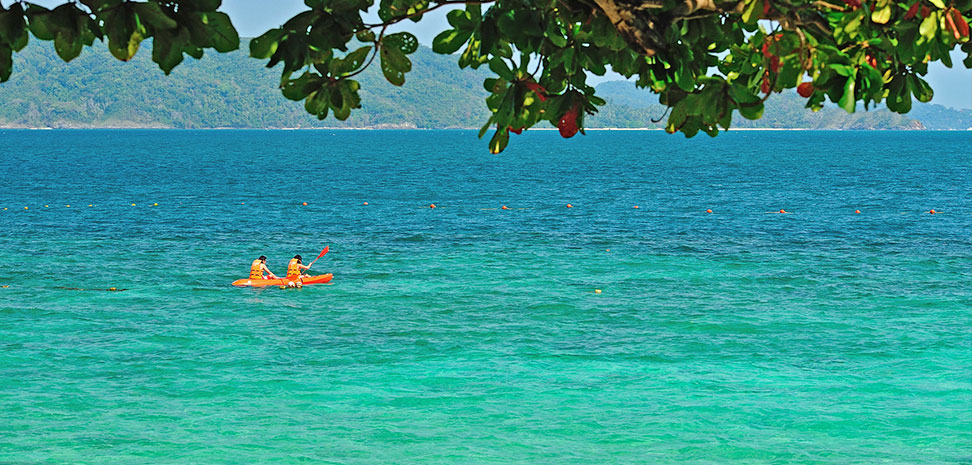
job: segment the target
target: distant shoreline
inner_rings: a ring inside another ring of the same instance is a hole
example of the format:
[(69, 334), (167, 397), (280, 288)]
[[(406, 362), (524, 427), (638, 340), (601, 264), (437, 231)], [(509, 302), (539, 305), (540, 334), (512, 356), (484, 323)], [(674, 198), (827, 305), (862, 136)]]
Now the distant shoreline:
[[(479, 128), (446, 127), (442, 128), (392, 127), (363, 127), (359, 128), (337, 127), (218, 127), (192, 128), (182, 128), (159, 126), (90, 126), (68, 127), (44, 127), (8, 126), (0, 125), (0, 130), (36, 130), (40, 131), (51, 130), (172, 130), (189, 131), (212, 130), (240, 130), (319, 131), (323, 130), (340, 131), (379, 131), (392, 130), (425, 131), (455, 130), (460, 131), (475, 131)], [(927, 131), (936, 132), (940, 131), (957, 132), (972, 131), (972, 127), (964, 129), (893, 128), (883, 129), (853, 129), (831, 128), (759, 128), (739, 127), (741, 128), (720, 129), (720, 132), (745, 131), (873, 131), (880, 132), (885, 131), (904, 132)], [(626, 128), (605, 127), (601, 128), (585, 128), (585, 131), (664, 131), (664, 128)], [(558, 128), (530, 128), (529, 131), (554, 131)]]

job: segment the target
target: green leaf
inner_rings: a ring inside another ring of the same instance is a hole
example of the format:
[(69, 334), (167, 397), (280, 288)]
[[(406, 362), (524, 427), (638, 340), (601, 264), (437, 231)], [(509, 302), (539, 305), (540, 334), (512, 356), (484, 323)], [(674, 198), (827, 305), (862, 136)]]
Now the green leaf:
[(740, 114), (745, 118), (751, 120), (756, 120), (762, 117), (764, 107), (764, 103), (759, 103), (757, 104), (750, 104), (740, 105), (737, 109)]
[(508, 81), (512, 81), (516, 79), (512, 71), (502, 59), (498, 57), (496, 57), (489, 61), (489, 68), (495, 73), (502, 78)]
[(938, 12), (933, 12), (921, 22), (919, 29), (919, 35), (929, 40), (933, 39), (938, 29)]
[(847, 79), (844, 85), (843, 94), (838, 102), (838, 106), (849, 113), (854, 113), (856, 106), (856, 99), (855, 95), (856, 83), (856, 76), (852, 76)]
[(276, 51), (280, 40), (284, 32), (282, 29), (273, 29), (250, 41), (250, 56), (254, 58), (263, 59), (270, 58)]
[(145, 3), (134, 3), (134, 8), (140, 21), (150, 25), (157, 30), (165, 30), (177, 28), (178, 23), (167, 15), (159, 6), (156, 2), (147, 2)]
[(879, 24), (887, 24), (891, 17), (892, 9), (890, 4), (886, 4), (881, 8), (877, 9), (871, 13), (871, 18), (872, 22)]
[(224, 53), (239, 49), (239, 36), (232, 24), (229, 16), (221, 12), (206, 12), (204, 13), (197, 13), (196, 19), (207, 27), (211, 46), (219, 52)]
[(124, 61), (130, 60), (136, 53), (143, 38), (142, 31), (136, 29), (136, 21), (134, 12), (128, 8), (116, 8), (112, 13), (105, 21), (105, 28), (108, 39), (109, 51), (118, 59)]
[(122, 0), (80, 0), (80, 4), (81, 3), (88, 7), (93, 11), (97, 11), (116, 6), (122, 2)]
[(174, 32), (170, 31), (157, 31), (154, 37), (152, 50), (153, 61), (156, 62), (167, 76), (173, 68), (183, 61), (183, 50), (189, 40), (189, 34), (184, 28), (180, 28)]
[(10, 78), (13, 66), (12, 57), (12, 49), (4, 43), (0, 43), (0, 82), (5, 82)]
[(28, 26), (31, 33), (40, 40), (54, 40), (56, 35), (56, 29), (51, 20), (50, 12), (46, 9), (36, 5), (30, 4), (27, 10)]
[(390, 47), (398, 49), (404, 54), (410, 54), (415, 52), (418, 48), (419, 43), (417, 39), (413, 34), (406, 32), (398, 32), (400, 33), (391, 34), (385, 37), (382, 41), (382, 48), (386, 48)]
[(509, 141), (509, 132), (505, 129), (497, 129), (489, 143), (489, 147), (490, 153), (495, 154), (501, 153), (507, 146)]
[(921, 102), (926, 103), (932, 100), (934, 94), (932, 89), (928, 84), (928, 83), (916, 75), (910, 73), (907, 77), (907, 87), (911, 93), (915, 96), (915, 98)]
[(567, 43), (567, 39), (564, 35), (559, 25), (556, 20), (549, 20), (544, 31), (544, 36), (556, 47), (560, 48), (565, 47)]
[(472, 34), (472, 31), (462, 31), (455, 29), (451, 29), (442, 32), (433, 39), (432, 48), (436, 53), (445, 54), (452, 54), (459, 50), (467, 41)]
[(345, 74), (355, 71), (363, 65), (369, 53), (372, 49), (372, 46), (365, 46), (354, 51), (345, 56), (342, 60), (338, 70), (339, 74)]
[(941, 0), (929, 0), (929, 2), (933, 4), (935, 6), (940, 9), (944, 9), (945, 7), (945, 3)]
[(748, 0), (748, 4), (747, 2), (741, 18), (744, 23), (751, 24), (755, 22), (759, 18), (759, 14), (757, 14), (757, 6), (762, 6), (763, 1), (755, 0)]
[(368, 43), (372, 43), (376, 41), (376, 36), (373, 30), (368, 29), (364, 29), (357, 32), (355, 37), (359, 42)]
[(322, 84), (320, 76), (307, 72), (296, 79), (286, 81), (282, 87), (282, 94), (287, 98), (291, 100), (298, 101), (302, 100), (315, 91), (321, 88)]
[(382, 46), (380, 50), (380, 65), (383, 73), (386, 79), (390, 83), (397, 86), (403, 85), (405, 80), (404, 74), (411, 70), (411, 62), (400, 49)]
[(27, 25), (24, 16), (24, 11), (20, 4), (16, 3), (11, 5), (9, 10), (5, 11), (0, 6), (0, 42), (6, 42), (13, 51), (19, 51), (27, 44), (28, 40)]

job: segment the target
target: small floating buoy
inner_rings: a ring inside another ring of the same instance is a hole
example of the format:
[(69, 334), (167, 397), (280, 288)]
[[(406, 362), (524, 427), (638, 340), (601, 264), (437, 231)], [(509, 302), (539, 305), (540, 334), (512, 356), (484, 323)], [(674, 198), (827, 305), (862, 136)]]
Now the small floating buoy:
[(117, 288), (115, 287), (111, 287), (106, 290), (110, 291), (117, 291)]
[(566, 208), (573, 208), (573, 205), (569, 203), (566, 206)]
[(93, 205), (91, 204), (89, 204), (88, 207), (93, 207)]
[(279, 286), (280, 289), (284, 289), (284, 290), (288, 288), (286, 287), (288, 286), (283, 285)]
[(859, 210), (855, 210), (855, 214), (859, 214), (862, 212)]
[(602, 290), (600, 289), (596, 289), (594, 290), (595, 294), (601, 294), (602, 292)]
[(9, 285), (3, 285), (1, 286), (0, 287), (1, 288), (9, 288)]
[(505, 205), (504, 205), (500, 208), (503, 210), (508, 210), (509, 208)]
[(714, 212), (710, 209), (708, 209), (707, 208), (706, 213), (712, 213)]
[(636, 205), (632, 208), (636, 209), (640, 209), (641, 208), (637, 205)]
[(429, 208), (431, 209), (435, 209), (436, 207), (437, 206), (433, 203), (431, 204), (430, 204)]
[(134, 203), (132, 203), (131, 206), (134, 207), (137, 205)]
[(24, 210), (28, 210), (28, 206), (27, 208), (25, 205)]
[(302, 206), (306, 206), (309, 204), (306, 202), (302, 202)]
[(780, 214), (784, 214), (788, 213), (783, 209), (780, 209), (779, 212)]
[(64, 206), (67, 208), (70, 208), (70, 205), (69, 204)]
[(241, 202), (241, 205), (245, 205), (245, 202)]
[(937, 213), (936, 210), (933, 209), (929, 211), (929, 214), (935, 214)]
[(158, 203), (154, 203), (153, 206), (158, 206)]
[(363, 202), (364, 207), (365, 206), (369, 205), (369, 203), (367, 202)]
[(606, 252), (610, 252), (612, 250), (610, 249), (606, 249)]
[(44, 205), (45, 208), (49, 208), (49, 205)]

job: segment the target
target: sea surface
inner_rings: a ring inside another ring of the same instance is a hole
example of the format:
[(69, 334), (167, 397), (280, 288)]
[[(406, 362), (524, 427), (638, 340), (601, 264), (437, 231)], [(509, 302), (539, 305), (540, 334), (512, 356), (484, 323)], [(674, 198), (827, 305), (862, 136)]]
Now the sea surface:
[[(46, 463), (139, 464), (339, 463), (356, 464), (972, 464), (972, 132), (888, 132), (740, 131), (688, 140), (659, 132), (596, 131), (564, 141), (555, 131), (527, 131), (497, 156), (471, 131), (0, 131), (0, 356), (0, 464)], [(331, 250), (310, 271), (335, 273), (333, 283), (296, 289), (233, 288), (258, 255), (268, 255), (270, 268), (282, 274), (291, 255), (314, 258), (326, 244)]]

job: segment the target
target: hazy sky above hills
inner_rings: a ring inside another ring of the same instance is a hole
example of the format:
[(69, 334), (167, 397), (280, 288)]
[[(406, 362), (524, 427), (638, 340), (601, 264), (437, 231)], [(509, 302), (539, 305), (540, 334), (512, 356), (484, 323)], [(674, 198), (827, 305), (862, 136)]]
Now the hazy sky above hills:
[[(279, 26), (288, 19), (306, 8), (302, 0), (224, 0), (222, 10), (229, 14), (242, 37), (255, 37), (272, 28)], [(927, 78), (935, 92), (933, 102), (950, 107), (972, 109), (972, 70), (967, 69), (962, 65), (963, 54), (956, 49), (952, 56), (955, 68), (949, 69), (938, 63), (932, 65)], [(436, 34), (449, 27), (443, 10), (428, 15), (419, 23), (406, 21), (398, 28), (416, 34), (422, 44), (429, 45)], [(609, 75), (602, 78), (592, 79), (593, 83), (624, 78), (618, 75)], [(42, 4), (61, 4), (61, 0), (37, 1)]]

